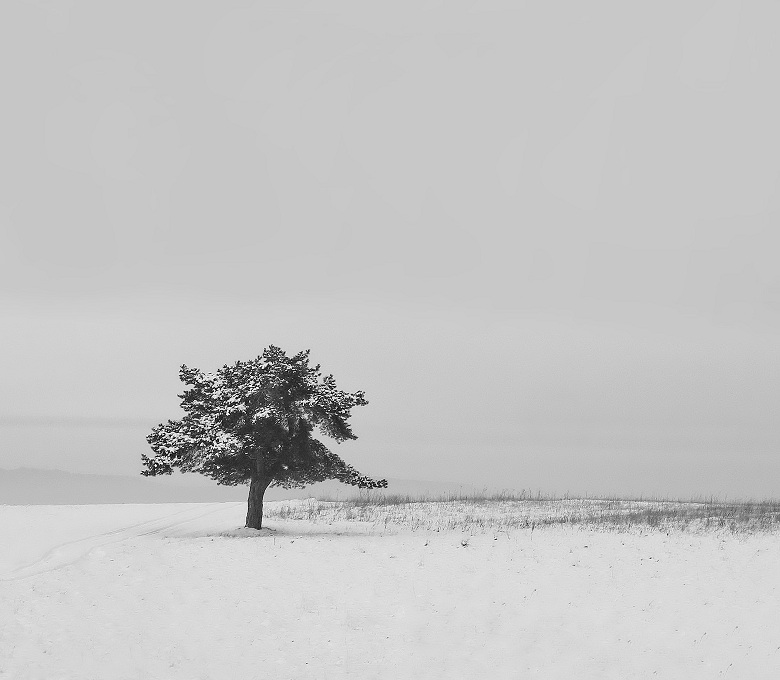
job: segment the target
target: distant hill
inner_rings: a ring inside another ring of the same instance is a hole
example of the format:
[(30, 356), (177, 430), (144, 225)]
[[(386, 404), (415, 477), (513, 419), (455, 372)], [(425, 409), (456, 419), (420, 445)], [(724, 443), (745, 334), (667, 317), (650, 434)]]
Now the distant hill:
[[(170, 477), (149, 478), (140, 476), (98, 475), (29, 468), (0, 469), (0, 505), (71, 505), (84, 504), (214, 502), (246, 501), (248, 490), (246, 486), (231, 487), (221, 486), (199, 475), (176, 474)], [(359, 494), (359, 490), (333, 481), (329, 481), (300, 490), (268, 489), (265, 500), (276, 500), (325, 496), (342, 499), (352, 498)], [(409, 480), (389, 479), (387, 492), (414, 495), (435, 495), (472, 489), (463, 485)]]

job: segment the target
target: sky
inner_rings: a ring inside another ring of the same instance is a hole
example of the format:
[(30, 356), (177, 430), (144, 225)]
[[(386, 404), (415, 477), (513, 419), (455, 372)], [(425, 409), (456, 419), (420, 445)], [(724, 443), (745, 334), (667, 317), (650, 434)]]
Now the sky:
[(352, 416), (358, 440), (333, 447), (364, 474), (559, 493), (780, 498), (780, 279), (779, 273), (780, 48), (773, 28), (780, 19), (778, 3), (680, 0), (640, 4), (620, 2), (249, 2), (39, 2), (7, 1), (0, 9), (0, 80), (4, 88), (0, 132), (0, 466), (136, 475), (151, 426), (179, 415), (180, 364), (211, 371), (277, 344), (292, 354), (304, 348), (346, 391), (364, 390), (370, 403)]

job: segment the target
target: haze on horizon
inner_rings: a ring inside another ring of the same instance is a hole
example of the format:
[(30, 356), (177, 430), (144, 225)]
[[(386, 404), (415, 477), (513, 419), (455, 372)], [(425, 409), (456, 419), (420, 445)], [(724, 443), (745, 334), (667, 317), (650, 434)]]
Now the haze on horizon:
[(615, 2), (437, 3), (327, 3), (147, 2), (115, 4), (76, 1), (58, 4), (7, 3), (0, 10), (0, 69), (5, 87), (0, 143), (0, 372), (0, 466), (135, 475), (152, 425), (178, 415), (178, 367), (183, 363), (208, 370), (257, 355), (270, 343), (292, 352), (307, 348), (343, 390), (364, 389), (370, 404), (353, 415), (357, 440), (339, 446), (338, 453), (368, 475), (553, 492), (780, 498), (780, 302), (778, 193), (780, 48), (775, 33), (780, 11), (777, 3), (685, 0), (638, 7)]

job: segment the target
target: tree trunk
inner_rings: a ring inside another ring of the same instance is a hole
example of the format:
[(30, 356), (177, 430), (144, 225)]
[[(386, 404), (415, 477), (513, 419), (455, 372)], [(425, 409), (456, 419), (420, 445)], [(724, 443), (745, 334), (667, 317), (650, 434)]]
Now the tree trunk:
[(248, 510), (246, 518), (246, 527), (256, 529), (262, 529), (263, 509), (263, 496), (272, 479), (264, 474), (260, 471), (253, 471), (251, 478), (248, 500)]

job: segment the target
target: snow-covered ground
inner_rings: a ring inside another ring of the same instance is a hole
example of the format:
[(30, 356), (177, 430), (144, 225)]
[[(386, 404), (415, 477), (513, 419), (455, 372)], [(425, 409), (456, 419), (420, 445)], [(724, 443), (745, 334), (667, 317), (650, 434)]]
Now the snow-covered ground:
[(394, 524), (280, 519), (273, 514), (297, 502), (266, 503), (269, 517), (263, 532), (242, 529), (245, 503), (60, 506), (0, 506), (0, 678), (82, 679), (407, 678), (779, 678), (780, 669), (780, 537), (776, 534), (674, 531), (605, 531), (595, 528), (559, 526), (497, 530), (470, 524), (471, 530), (413, 530)]

